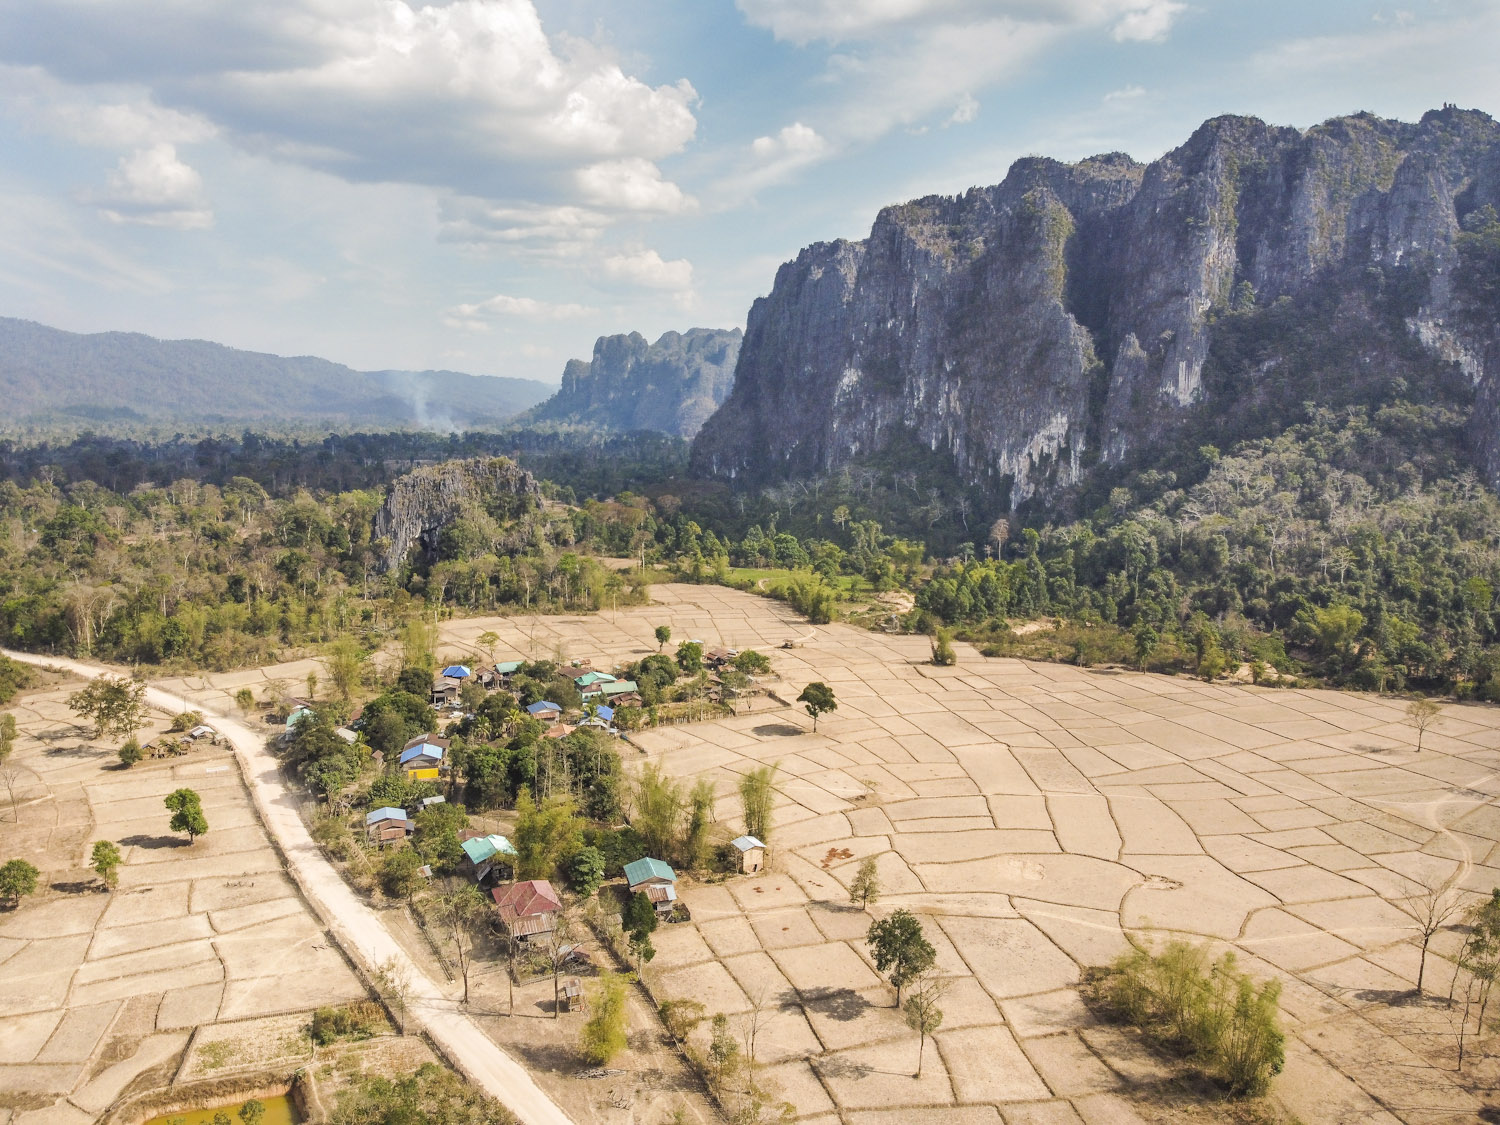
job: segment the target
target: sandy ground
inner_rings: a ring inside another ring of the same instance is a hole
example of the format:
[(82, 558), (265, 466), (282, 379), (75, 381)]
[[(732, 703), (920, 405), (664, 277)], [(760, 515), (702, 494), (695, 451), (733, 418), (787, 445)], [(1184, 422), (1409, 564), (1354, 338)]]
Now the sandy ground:
[[(90, 741), (64, 704), (75, 684), (23, 697), (14, 708), (21, 734), (12, 760), (20, 769), (16, 811), (0, 810), (3, 857), (25, 857), (43, 872), (40, 892), (0, 917), (0, 1122), (13, 1110), (15, 1123), (93, 1121), (138, 1076), (158, 1068), (169, 1081), (195, 1027), (307, 1008), (364, 996), (359, 983), (283, 872), (231, 757), (224, 748), (202, 748), (185, 757), (120, 770), (113, 746)], [(192, 844), (168, 831), (163, 796), (184, 785), (199, 792), (211, 830)], [(124, 857), (117, 890), (105, 894), (87, 865), (92, 842), (103, 838), (118, 843)]]
[[(807, 1121), (832, 1113), (856, 1125), (899, 1120), (1132, 1121), (1143, 1111), (1127, 1096), (1163, 1076), (1161, 1065), (1116, 1028), (1096, 1025), (1078, 997), (1079, 974), (1126, 949), (1124, 934), (1182, 936), (1234, 951), (1253, 974), (1280, 977), (1290, 1050), (1277, 1096), (1307, 1122), (1474, 1121), (1498, 1073), (1487, 1060), (1457, 1076), (1453, 1013), (1440, 1003), (1411, 1000), (1417, 966), (1416, 927), (1396, 906), (1420, 880), (1451, 877), (1475, 894), (1500, 884), (1500, 708), (1448, 705), (1418, 754), (1402, 701), (1378, 696), (1205, 684), (1191, 679), (983, 658), (964, 645), (956, 668), (927, 665), (927, 640), (828, 626), (793, 651), (776, 646), (809, 630), (778, 603), (715, 587), (660, 586), (656, 606), (587, 618), (455, 622), (444, 634), (456, 652), (488, 627), (502, 635), (500, 658), (533, 646), (548, 654), (620, 659), (655, 650), (651, 626), (670, 623), (675, 637), (771, 651), (790, 697), (812, 678), (834, 687), (840, 707), (817, 725), (794, 709), (643, 733), (634, 740), (675, 774), (716, 779), (723, 822), (738, 826), (737, 777), (760, 762), (780, 763), (771, 875), (684, 890), (695, 920), (660, 932), (650, 976), (659, 994), (694, 998), (727, 1013), (768, 1010), (759, 1057)], [(862, 938), (871, 918), (901, 906), (919, 913), (952, 985), (922, 1079), (912, 1079), (917, 1043), (893, 1010), (894, 993), (874, 972)], [(845, 888), (861, 857), (876, 855), (885, 895), (869, 914), (849, 907)], [(1450, 928), (1434, 938), (1428, 989), (1445, 994), (1460, 936)]]

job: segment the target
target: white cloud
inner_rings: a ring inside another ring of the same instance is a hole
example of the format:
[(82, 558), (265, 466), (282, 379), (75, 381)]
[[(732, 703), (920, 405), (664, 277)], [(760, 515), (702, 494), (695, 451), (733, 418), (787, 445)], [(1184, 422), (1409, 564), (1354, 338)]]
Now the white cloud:
[(693, 267), (688, 259), (664, 260), (657, 251), (648, 249), (606, 256), (601, 263), (605, 276), (613, 280), (651, 289), (681, 292), (690, 291), (693, 283)]
[(1176, 17), (1186, 8), (1186, 4), (1168, 0), (1145, 0), (1124, 13), (1111, 30), (1112, 37), (1118, 41), (1159, 41), (1166, 38)]
[(0, 66), (0, 111), (30, 128), (59, 136), (85, 146), (117, 149), (142, 147), (163, 142), (180, 144), (205, 142), (217, 133), (215, 126), (202, 116), (157, 106), (145, 91), (121, 86), (78, 88), (59, 81), (38, 67)]
[(949, 119), (948, 124), (968, 124), (977, 119), (981, 104), (970, 94), (966, 92), (960, 98), (958, 103)]
[(204, 229), (213, 225), (213, 215), (204, 196), (202, 179), (198, 172), (179, 158), (174, 145), (163, 142), (122, 157), (109, 179), (106, 191), (96, 199), (104, 215), (113, 222), (183, 229)]
[(596, 243), (611, 221), (610, 216), (598, 210), (574, 206), (500, 205), (482, 199), (450, 196), (439, 201), (439, 241), (503, 247), (553, 257), (566, 257), (582, 253)]
[[(610, 54), (586, 42), (547, 35), (532, 0), (261, 0), (232, 5), (163, 0), (148, 18), (127, 0), (50, 0), (47, 5), (0, 6), (0, 63), (46, 76), (29, 111), (35, 121), (59, 131), (136, 137), (135, 145), (164, 140), (179, 143), (214, 133), (247, 151), (333, 173), (347, 180), (418, 183), (490, 200), (552, 205), (584, 203), (627, 211), (671, 211), (688, 205), (680, 189), (662, 178), (655, 161), (681, 150), (695, 135), (697, 94), (686, 79), (654, 86), (626, 73)], [(96, 91), (127, 86), (140, 92), (133, 116), (107, 104), (84, 113), (76, 104), (102, 101)]]
[(740, 202), (753, 196), (761, 190), (787, 180), (800, 170), (830, 155), (832, 150), (828, 140), (803, 122), (798, 121), (784, 127), (775, 134), (758, 137), (750, 144), (748, 152), (733, 174), (725, 178), (715, 189), (722, 198), (731, 202)]
[(1131, 101), (1143, 97), (1146, 93), (1145, 87), (1137, 85), (1128, 85), (1128, 86), (1112, 91), (1104, 95), (1102, 100), (1106, 103), (1115, 103)]
[(581, 197), (590, 204), (629, 211), (675, 213), (691, 209), (695, 202), (675, 184), (663, 179), (659, 168), (650, 161), (638, 157), (592, 164), (574, 174)]
[(522, 318), (532, 321), (563, 321), (577, 319), (593, 315), (596, 310), (576, 303), (551, 303), (532, 298), (498, 294), (483, 301), (472, 304), (461, 304), (448, 311), (443, 318), (444, 325), (450, 328), (472, 331), (487, 331), (496, 318)]

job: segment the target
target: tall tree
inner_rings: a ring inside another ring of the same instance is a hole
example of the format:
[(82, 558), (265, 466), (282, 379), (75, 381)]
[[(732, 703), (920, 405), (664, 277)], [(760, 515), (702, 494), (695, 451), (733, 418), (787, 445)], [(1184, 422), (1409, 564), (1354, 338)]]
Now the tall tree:
[(936, 951), (925, 937), (920, 921), (906, 909), (899, 909), (887, 918), (873, 922), (868, 931), (866, 940), (879, 971), (886, 974), (897, 990), (896, 1007), (901, 1008), (902, 988), (932, 968), (936, 958)]
[(76, 714), (93, 722), (97, 738), (130, 735), (144, 723), (146, 686), (120, 677), (103, 676), (93, 680), (68, 698), (68, 706)]
[(90, 865), (106, 887), (113, 888), (118, 882), (118, 868), (123, 860), (118, 848), (113, 842), (102, 840), (94, 843), (92, 847)]
[(565, 797), (551, 798), (537, 806), (528, 789), (522, 787), (516, 803), (517, 820), (513, 842), (517, 851), (516, 869), (518, 879), (551, 879), (557, 872), (559, 864), (581, 847), (583, 826), (571, 800)]
[(936, 1032), (942, 1024), (944, 1016), (940, 1003), (948, 982), (934, 980), (925, 974), (918, 982), (915, 990), (906, 1000), (903, 1011), (906, 1026), (919, 1034), (919, 1055), (915, 1077), (921, 1077), (925, 1050), (925, 1040)]
[(657, 651), (661, 652), (662, 648), (670, 641), (672, 633), (670, 626), (666, 625), (655, 626), (654, 635), (658, 645)]
[(40, 873), (37, 868), (24, 859), (11, 859), (0, 867), (0, 898), (8, 898), (17, 906), (22, 897), (34, 893), (37, 886)]
[(861, 860), (854, 878), (849, 887), (850, 901), (863, 907), (867, 907), (878, 900), (880, 891), (876, 857), (870, 856)]
[(808, 684), (797, 698), (797, 702), (803, 703), (806, 710), (813, 720), (813, 729), (816, 733), (818, 719), (821, 714), (832, 712), (838, 708), (833, 690), (826, 684), (820, 681), (815, 681)]
[(677, 849), (684, 807), (684, 801), (680, 783), (663, 772), (658, 764), (649, 763), (642, 768), (633, 786), (631, 825), (640, 833), (650, 854), (655, 857), (674, 855)]
[(169, 823), (170, 830), (176, 832), (187, 832), (190, 844), (194, 842), (197, 836), (206, 834), (209, 828), (206, 818), (201, 807), (201, 800), (196, 792), (187, 788), (179, 788), (167, 796), (164, 801), (165, 807), (173, 814)]
[(619, 974), (605, 971), (596, 980), (590, 995), (590, 1015), (580, 1032), (580, 1052), (585, 1060), (597, 1066), (607, 1065), (626, 1046), (627, 994), (625, 978)]
[(774, 780), (778, 764), (772, 763), (749, 771), (741, 779), (739, 786), (746, 834), (756, 837), (764, 843), (768, 843), (771, 830), (771, 818), (774, 801)]

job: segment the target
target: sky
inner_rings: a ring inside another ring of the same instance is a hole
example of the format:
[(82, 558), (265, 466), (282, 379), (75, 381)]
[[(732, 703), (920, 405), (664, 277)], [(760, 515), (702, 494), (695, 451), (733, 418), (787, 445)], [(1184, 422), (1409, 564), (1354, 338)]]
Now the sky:
[(1183, 142), (1205, 118), (1235, 112), (1302, 128), (1361, 109), (1410, 121), (1448, 101), (1500, 115), (1500, 0), (963, 0), (182, 0), (12, 0), (0, 6), (0, 313), (75, 331), (131, 330), (290, 355), (315, 354), (363, 369), (438, 368), (557, 381), (567, 358), (588, 356), (599, 334), (742, 326), (751, 301), (769, 291), (778, 265), (811, 241), (864, 237), (881, 205), (1000, 182), (1013, 159), (1034, 153), (1069, 160), (1116, 149), (1149, 161)]

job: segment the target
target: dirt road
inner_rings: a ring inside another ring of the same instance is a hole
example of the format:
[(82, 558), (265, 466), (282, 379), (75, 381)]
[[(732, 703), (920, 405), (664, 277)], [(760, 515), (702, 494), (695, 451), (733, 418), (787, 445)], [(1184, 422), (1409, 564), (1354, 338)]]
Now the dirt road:
[[(205, 710), (202, 704), (156, 688), (148, 688), (148, 704), (172, 714), (194, 709), (231, 742), (264, 824), (285, 855), (289, 872), (347, 954), (367, 972), (380, 964), (390, 965), (409, 979), (408, 1019), (422, 1027), (450, 1060), (474, 1083), (499, 1100), (526, 1125), (573, 1125), (571, 1118), (537, 1086), (528, 1073), (483, 1033), (461, 1008), (445, 986), (428, 977), (392, 937), (379, 915), (358, 898), (316, 846), (298, 812), (296, 797), (285, 784), (277, 760), (265, 747), (263, 738), (231, 716)], [(111, 669), (71, 660), (0, 650), (16, 661), (60, 668), (85, 678), (117, 673)]]

